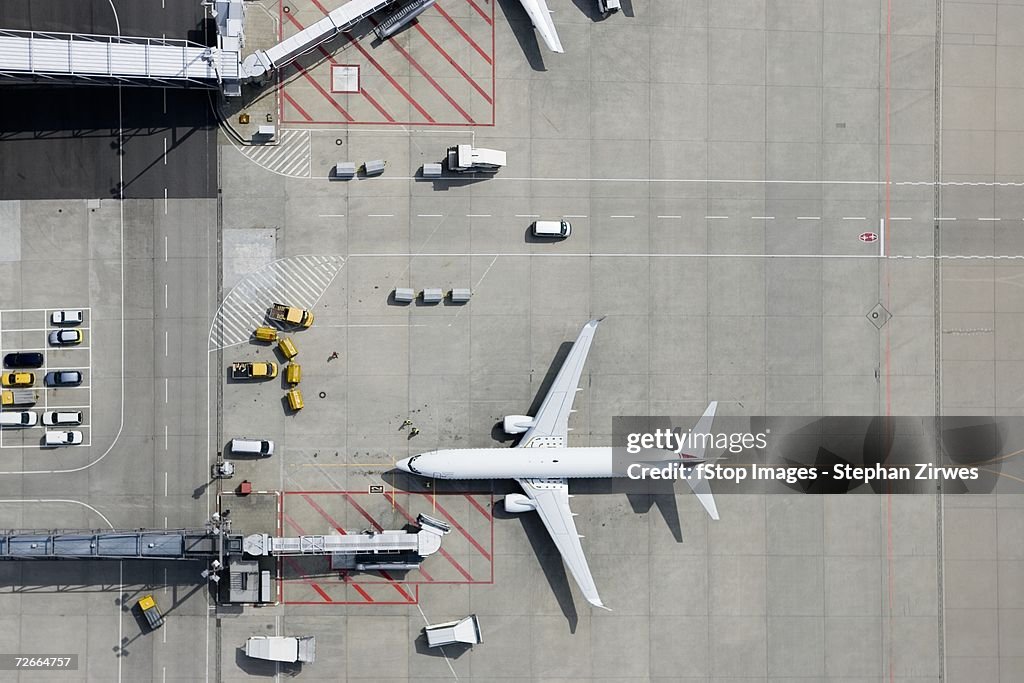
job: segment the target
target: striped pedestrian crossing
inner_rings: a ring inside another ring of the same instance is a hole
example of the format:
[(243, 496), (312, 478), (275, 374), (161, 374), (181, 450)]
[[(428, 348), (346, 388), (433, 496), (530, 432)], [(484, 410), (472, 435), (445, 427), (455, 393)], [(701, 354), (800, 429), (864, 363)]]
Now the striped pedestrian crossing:
[(210, 351), (248, 342), (257, 326), (278, 326), (266, 320), (266, 312), (270, 305), (276, 302), (312, 310), (345, 264), (342, 256), (301, 255), (277, 260), (244, 277), (225, 297), (214, 318), (209, 339)]

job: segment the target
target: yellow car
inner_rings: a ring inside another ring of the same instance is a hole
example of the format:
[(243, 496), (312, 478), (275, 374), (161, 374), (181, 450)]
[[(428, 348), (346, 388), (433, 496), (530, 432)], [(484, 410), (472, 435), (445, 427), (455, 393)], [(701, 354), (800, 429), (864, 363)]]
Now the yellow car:
[(28, 372), (12, 372), (3, 374), (0, 382), (3, 386), (10, 387), (22, 387), (33, 386), (35, 379), (34, 373)]

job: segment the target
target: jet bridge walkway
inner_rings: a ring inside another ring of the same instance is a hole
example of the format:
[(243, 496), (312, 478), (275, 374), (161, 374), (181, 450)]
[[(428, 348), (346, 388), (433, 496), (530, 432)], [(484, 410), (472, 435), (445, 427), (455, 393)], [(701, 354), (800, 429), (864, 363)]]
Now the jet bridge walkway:
[(88, 34), (30, 31), (0, 29), (0, 79), (40, 81), (61, 81), (106, 83), (115, 82), (132, 85), (147, 85), (217, 87), (223, 81), (237, 81), (239, 77), (239, 56), (237, 52), (206, 47), (186, 40), (108, 36)]
[[(0, 560), (47, 559), (130, 559), (187, 560), (217, 558), (219, 553), (219, 537), (205, 529), (195, 530), (166, 530), (98, 531), (73, 531), (63, 530), (41, 531), (7, 531), (0, 533)], [(224, 540), (227, 545), (238, 545), (240, 541), (229, 537)]]

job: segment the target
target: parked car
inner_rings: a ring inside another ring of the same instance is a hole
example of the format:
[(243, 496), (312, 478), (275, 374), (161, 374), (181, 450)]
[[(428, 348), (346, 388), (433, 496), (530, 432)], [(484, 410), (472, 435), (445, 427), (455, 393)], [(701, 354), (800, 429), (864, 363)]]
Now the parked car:
[(56, 325), (77, 325), (82, 323), (84, 318), (82, 310), (58, 310), (51, 313), (51, 324)]
[(42, 418), (43, 424), (49, 426), (62, 426), (66, 425), (71, 426), (82, 424), (82, 412), (78, 411), (44, 411)]
[(62, 346), (63, 345), (73, 345), (80, 344), (83, 339), (83, 335), (82, 330), (72, 329), (53, 330), (49, 335), (49, 343), (52, 345)]
[(45, 385), (52, 387), (57, 387), (76, 386), (82, 384), (82, 373), (77, 370), (60, 370), (48, 372), (45, 377)]
[(82, 444), (83, 440), (83, 435), (81, 431), (48, 431), (45, 432), (44, 441), (45, 446), (53, 447), (57, 446)]
[(4, 358), (4, 364), (8, 367), (40, 368), (44, 363), (44, 357), (42, 353), (36, 352), (15, 352), (6, 354)]
[(38, 417), (36, 413), (32, 411), (5, 411), (0, 413), (0, 426), (25, 427), (31, 427), (37, 424)]
[(35, 381), (35, 374), (30, 372), (12, 372), (4, 373), (0, 379), (0, 385), (8, 387), (25, 387), (32, 386)]

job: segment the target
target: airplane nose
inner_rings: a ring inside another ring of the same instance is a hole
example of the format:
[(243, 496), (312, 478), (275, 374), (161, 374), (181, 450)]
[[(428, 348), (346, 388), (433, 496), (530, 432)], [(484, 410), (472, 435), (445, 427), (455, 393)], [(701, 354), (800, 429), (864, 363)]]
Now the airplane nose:
[(411, 458), (406, 458), (401, 460), (396, 463), (396, 467), (401, 470), (407, 472), (412, 472), (409, 468), (409, 462)]

